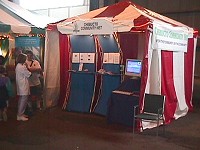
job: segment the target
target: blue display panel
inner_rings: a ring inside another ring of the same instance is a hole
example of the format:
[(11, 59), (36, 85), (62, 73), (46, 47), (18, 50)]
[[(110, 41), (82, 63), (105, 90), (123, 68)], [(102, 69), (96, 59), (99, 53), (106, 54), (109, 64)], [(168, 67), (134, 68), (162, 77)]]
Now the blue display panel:
[[(70, 85), (70, 91), (69, 98), (67, 106), (67, 110), (69, 111), (84, 112), (89, 113), (92, 103), (94, 95), (96, 65), (95, 61), (92, 63), (88, 63), (86, 62), (82, 63), (81, 60), (81, 55), (85, 57), (90, 54), (94, 54), (95, 57), (96, 51), (94, 39), (92, 36), (76, 36), (72, 35), (74, 36), (70, 36), (71, 47), (72, 53), (77, 53), (77, 55), (80, 55), (80, 59), (77, 59), (75, 63), (73, 61), (72, 64), (72, 70), (68, 72), (71, 74)], [(81, 63), (83, 65), (81, 70), (81, 72), (79, 68)]]
[[(102, 82), (101, 90), (101, 94), (98, 100), (98, 102), (94, 111), (94, 113), (95, 113), (106, 116), (107, 115), (108, 103), (110, 97), (113, 90), (114, 90), (120, 85), (121, 81), (120, 68), (120, 64), (116, 64), (112, 63), (108, 62), (110, 63), (103, 63), (102, 68), (105, 72), (109, 72), (112, 74), (106, 74), (106, 73), (101, 75), (101, 84)], [(98, 36), (99, 41), (102, 49), (102, 52), (103, 54), (108, 53), (108, 54), (112, 53), (119, 53), (120, 51), (117, 43), (113, 35), (108, 35), (106, 36)]]

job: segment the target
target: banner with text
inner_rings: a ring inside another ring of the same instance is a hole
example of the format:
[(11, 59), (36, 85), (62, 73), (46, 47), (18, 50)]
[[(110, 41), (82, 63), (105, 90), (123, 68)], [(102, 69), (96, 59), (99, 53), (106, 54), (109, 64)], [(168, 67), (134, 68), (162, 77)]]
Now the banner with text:
[(157, 49), (173, 51), (178, 51), (187, 52), (187, 48), (188, 40), (189, 35), (188, 32), (183, 30), (183, 28), (179, 27), (172, 27), (160, 25), (154, 24), (153, 26), (152, 47), (153, 49)]
[(112, 22), (106, 19), (94, 19), (90, 20), (78, 20), (64, 25), (59, 23), (57, 27), (60, 32), (65, 34), (82, 35), (89, 35), (94, 34), (96, 35), (111, 34), (113, 33), (113, 26)]

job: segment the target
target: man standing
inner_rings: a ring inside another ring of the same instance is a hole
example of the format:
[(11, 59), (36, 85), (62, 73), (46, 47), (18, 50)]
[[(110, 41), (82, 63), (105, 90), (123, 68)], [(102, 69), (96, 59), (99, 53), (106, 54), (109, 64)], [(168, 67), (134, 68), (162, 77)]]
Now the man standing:
[[(30, 91), (32, 102), (36, 102), (37, 107), (40, 111), (41, 109), (41, 100), (42, 88), (40, 80), (40, 77), (42, 73), (42, 69), (39, 62), (38, 61), (34, 59), (33, 54), (33, 52), (32, 51), (28, 51), (26, 52), (27, 56), (27, 60), (26, 63), (28, 67), (28, 68), (31, 72), (32, 74), (29, 78)], [(29, 106), (30, 107), (32, 107), (31, 104), (29, 104)]]

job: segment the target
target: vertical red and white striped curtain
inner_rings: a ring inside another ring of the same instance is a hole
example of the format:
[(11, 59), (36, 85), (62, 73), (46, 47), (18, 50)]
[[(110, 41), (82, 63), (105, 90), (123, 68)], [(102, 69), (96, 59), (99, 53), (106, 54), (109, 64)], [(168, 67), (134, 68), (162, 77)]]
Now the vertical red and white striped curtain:
[[(187, 112), (193, 108), (192, 103), (193, 86), (195, 54), (196, 44), (197, 38), (190, 38), (188, 41), (188, 47), (187, 52), (181, 52), (166, 50), (168, 51), (162, 50), (158, 50), (152, 49), (151, 44), (152, 31), (146, 31), (146, 41), (145, 46), (146, 44), (145, 51), (143, 61), (143, 66), (142, 79), (141, 90), (140, 103), (141, 109), (143, 105), (143, 101), (144, 93), (161, 94), (166, 96), (166, 101), (164, 113), (165, 117), (165, 123), (170, 123), (173, 119), (177, 119), (187, 114)], [(144, 129), (153, 127), (156, 125), (143, 122), (142, 124)]]

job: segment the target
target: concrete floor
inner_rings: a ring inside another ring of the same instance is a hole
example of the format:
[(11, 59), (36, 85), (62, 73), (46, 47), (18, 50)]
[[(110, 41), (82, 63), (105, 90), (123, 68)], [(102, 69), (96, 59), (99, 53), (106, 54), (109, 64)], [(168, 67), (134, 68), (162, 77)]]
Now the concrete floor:
[(16, 100), (12, 100), (8, 113), (8, 122), (0, 122), (0, 150), (76, 150), (146, 150), (200, 150), (200, 92), (200, 79), (196, 79), (194, 87), (194, 111), (189, 113), (186, 116), (179, 119), (166, 126), (166, 132), (165, 136), (161, 133), (157, 138), (155, 135), (156, 131), (155, 129), (147, 130), (140, 134), (132, 134), (132, 128), (116, 124), (107, 124), (105, 117), (100, 116), (93, 114), (84, 114), (64, 111), (57, 107), (48, 110), (35, 112), (29, 121), (23, 122), (16, 121), (16, 113), (17, 109), (16, 104)]

